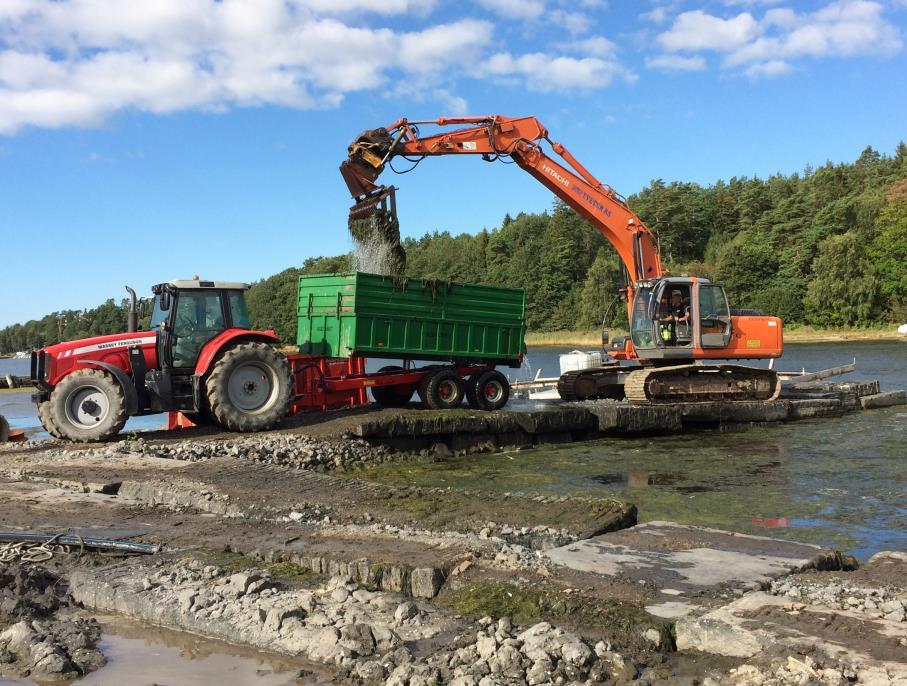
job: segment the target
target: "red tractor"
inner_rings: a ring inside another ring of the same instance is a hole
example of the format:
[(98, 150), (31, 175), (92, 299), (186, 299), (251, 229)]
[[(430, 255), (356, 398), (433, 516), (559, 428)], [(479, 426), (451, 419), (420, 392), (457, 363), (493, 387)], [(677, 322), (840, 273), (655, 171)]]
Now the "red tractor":
[(256, 431), (270, 428), (286, 415), (294, 394), (289, 359), (274, 346), (280, 342), (274, 331), (251, 331), (244, 296), (247, 284), (194, 279), (169, 281), (153, 286), (153, 308), (149, 331), (137, 331), (136, 299), (133, 290), (128, 332), (56, 344), (32, 353), (30, 378), (39, 390), (33, 396), (41, 423), (52, 436), (79, 441), (99, 440), (117, 434), (130, 416), (179, 411), (194, 420), (211, 420), (233, 431)]

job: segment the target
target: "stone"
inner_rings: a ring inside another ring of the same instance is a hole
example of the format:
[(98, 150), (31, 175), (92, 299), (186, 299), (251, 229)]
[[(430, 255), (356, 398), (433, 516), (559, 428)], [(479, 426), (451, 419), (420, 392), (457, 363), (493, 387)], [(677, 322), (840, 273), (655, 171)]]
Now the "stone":
[(497, 642), (493, 637), (482, 634), (478, 636), (476, 643), (476, 648), (479, 659), (486, 661), (494, 655), (497, 650)]
[(244, 595), (248, 592), (249, 586), (254, 582), (262, 578), (260, 574), (253, 572), (236, 572), (227, 579), (230, 587), (238, 597)]
[(418, 606), (413, 601), (407, 601), (398, 605), (394, 613), (394, 617), (397, 622), (400, 623), (418, 616), (419, 612)]
[(429, 599), (434, 598), (438, 593), (443, 585), (444, 579), (442, 573), (437, 568), (418, 568), (412, 570), (410, 584), (413, 597)]
[(642, 632), (643, 637), (657, 648), (661, 646), (662, 640), (661, 634), (658, 630), (653, 628), (649, 628)]
[(343, 626), (340, 631), (339, 645), (344, 648), (352, 652), (354, 656), (368, 656), (374, 654), (375, 650), (375, 642), (371, 628), (368, 624), (360, 623)]
[(390, 674), (384, 686), (406, 686), (410, 683), (410, 679), (413, 674), (413, 670), (411, 666), (407, 664), (396, 667)]
[(8, 628), (0, 634), (0, 645), (5, 645), (7, 650), (20, 656), (25, 656), (29, 654), (30, 646), (35, 642), (35, 635), (28, 623), (24, 621), (20, 621)]
[(522, 678), (524, 673), (521, 664), (521, 655), (519, 651), (512, 646), (504, 645), (499, 647), (488, 660), (489, 666), (493, 674), (498, 674), (504, 677), (514, 679)]
[(681, 619), (675, 624), (676, 636), (676, 644), (678, 651), (695, 650), (708, 653), (714, 653), (731, 657), (749, 658), (758, 653), (762, 647), (758, 640), (748, 632), (718, 619), (705, 616), (697, 619)]
[(333, 590), (331, 594), (331, 598), (334, 602), (341, 603), (345, 602), (350, 596), (350, 592), (346, 588), (342, 587), (338, 587)]
[(310, 658), (316, 661), (323, 662), (327, 662), (331, 661), (336, 653), (340, 635), (338, 631), (332, 627), (324, 627), (317, 632), (308, 643), (307, 653)]
[(181, 613), (189, 613), (191, 610), (197, 595), (196, 591), (192, 589), (188, 589), (179, 593), (178, 598), (179, 605)]
[(356, 665), (355, 672), (359, 678), (366, 682), (376, 682), (383, 681), (387, 675), (387, 671), (383, 665), (378, 661), (373, 661), (360, 662)]
[(568, 641), (561, 632), (552, 628), (547, 622), (540, 622), (529, 628), (516, 637), (524, 643), (522, 652), (533, 662), (543, 658), (547, 658), (551, 655), (560, 654), (560, 647)]
[(292, 617), (302, 620), (306, 617), (307, 613), (302, 607), (283, 607), (281, 608), (272, 608), (267, 612), (264, 624), (266, 630), (273, 632), (278, 633), (286, 620)]
[(593, 658), (593, 652), (588, 646), (581, 642), (564, 643), (561, 648), (561, 655), (566, 662), (577, 667), (582, 667), (587, 665)]
[(383, 625), (372, 625), (371, 629), (373, 638), (375, 643), (375, 651), (379, 654), (383, 654), (400, 648), (403, 644), (402, 639), (388, 627)]
[(526, 674), (526, 679), (528, 686), (536, 686), (547, 683), (551, 680), (552, 673), (554, 669), (552, 662), (547, 656), (534, 661), (530, 669)]

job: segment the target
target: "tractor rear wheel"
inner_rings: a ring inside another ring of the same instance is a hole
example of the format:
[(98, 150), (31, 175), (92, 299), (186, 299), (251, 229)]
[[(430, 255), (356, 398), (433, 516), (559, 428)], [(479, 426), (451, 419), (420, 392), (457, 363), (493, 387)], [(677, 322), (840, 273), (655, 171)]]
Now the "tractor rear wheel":
[(56, 426), (52, 418), (51, 405), (50, 400), (39, 403), (37, 408), (37, 412), (40, 423), (49, 434), (54, 437), (60, 439), (64, 438), (64, 436)]
[(122, 429), (127, 420), (124, 392), (118, 381), (107, 372), (97, 369), (83, 369), (67, 375), (54, 389), (49, 400), (49, 433), (53, 427), (61, 437), (77, 442), (100, 441), (115, 435)]
[(465, 382), (457, 373), (450, 369), (440, 369), (425, 377), (420, 384), (419, 391), (420, 398), (428, 408), (440, 410), (456, 408), (461, 404), (465, 393)]
[(489, 370), (470, 377), (467, 383), (466, 395), (469, 405), (474, 408), (489, 411), (493, 411), (501, 408), (508, 402), (510, 391), (509, 380), (498, 370)]
[(286, 416), (291, 399), (292, 388), (290, 367), (286, 357), (270, 345), (258, 342), (249, 342), (240, 344), (226, 351), (215, 364), (206, 382), (208, 405), (211, 414), (218, 424), (231, 431), (250, 432), (266, 430), (274, 426)]

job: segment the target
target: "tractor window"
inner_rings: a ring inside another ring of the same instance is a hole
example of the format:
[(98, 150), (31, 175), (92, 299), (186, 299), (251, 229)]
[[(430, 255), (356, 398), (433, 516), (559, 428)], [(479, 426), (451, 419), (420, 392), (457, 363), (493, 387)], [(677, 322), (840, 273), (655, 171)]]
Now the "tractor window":
[(225, 329), (220, 292), (202, 291), (195, 292), (181, 291), (177, 300), (173, 336), (172, 358), (174, 367), (195, 367), (202, 346)]
[(243, 291), (228, 291), (228, 299), (233, 328), (250, 329), (251, 327), (244, 297)]
[(165, 310), (161, 308), (161, 294), (155, 295), (152, 314), (149, 326), (149, 329), (159, 329), (161, 325), (167, 318), (169, 314), (169, 310)]

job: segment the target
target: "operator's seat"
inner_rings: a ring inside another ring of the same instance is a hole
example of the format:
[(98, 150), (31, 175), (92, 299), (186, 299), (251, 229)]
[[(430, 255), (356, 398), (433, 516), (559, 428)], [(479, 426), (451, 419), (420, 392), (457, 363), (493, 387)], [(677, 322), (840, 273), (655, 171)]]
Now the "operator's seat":
[(692, 340), (691, 313), (690, 301), (689, 297), (684, 297), (682, 302), (688, 317), (687, 322), (677, 322), (675, 331), (676, 345), (681, 346), (686, 346), (691, 344)]

